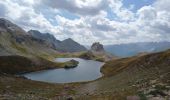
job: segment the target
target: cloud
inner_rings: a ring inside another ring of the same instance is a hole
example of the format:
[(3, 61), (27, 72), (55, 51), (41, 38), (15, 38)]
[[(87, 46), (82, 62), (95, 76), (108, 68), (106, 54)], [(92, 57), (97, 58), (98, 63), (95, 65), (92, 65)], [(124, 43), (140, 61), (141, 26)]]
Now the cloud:
[(61, 9), (66, 10), (72, 13), (75, 13), (79, 15), (95, 15), (99, 13), (106, 8), (108, 3), (107, 0), (74, 0), (70, 2), (69, 0), (42, 0), (42, 4), (44, 4), (55, 9)]
[(170, 5), (170, 0), (156, 0), (156, 2), (152, 5), (159, 11), (165, 11), (169, 12), (170, 10), (169, 3)]
[(157, 13), (154, 7), (149, 6), (145, 6), (143, 7), (140, 9), (139, 9), (137, 13), (138, 13), (140, 21), (141, 20), (146, 20), (147, 21), (155, 19), (157, 17)]
[[(92, 42), (99, 41), (105, 44), (115, 44), (126, 43), (139, 42), (162, 41), (170, 41), (170, 10), (169, 6), (170, 0), (156, 0), (153, 4), (142, 7), (135, 12), (131, 10), (135, 5), (130, 8), (126, 8), (121, 0), (72, 0), (74, 1), (66, 0), (21, 0), (0, 0), (0, 16), (12, 21), (20, 26), (26, 30), (33, 29), (39, 30), (43, 32), (47, 32), (53, 34), (58, 39), (62, 40), (70, 37), (82, 44), (92, 44)], [(73, 15), (75, 16), (79, 16), (72, 19), (68, 17)], [(109, 18), (108, 15), (112, 15), (113, 18)], [(67, 11), (68, 13), (64, 13)]]
[(5, 6), (2, 4), (0, 4), (0, 13), (1, 17), (5, 17), (6, 11), (7, 11)]

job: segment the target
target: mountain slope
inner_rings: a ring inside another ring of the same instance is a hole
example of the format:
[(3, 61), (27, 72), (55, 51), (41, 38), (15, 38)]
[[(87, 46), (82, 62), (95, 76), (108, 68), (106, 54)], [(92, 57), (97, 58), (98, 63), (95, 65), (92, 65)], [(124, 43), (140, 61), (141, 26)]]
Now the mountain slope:
[(124, 100), (130, 97), (136, 96), (136, 97), (141, 99), (142, 100), (154, 100), (154, 98), (158, 98), (160, 99), (164, 98), (163, 100), (169, 96), (168, 91), (170, 91), (170, 88), (168, 88), (170, 85), (170, 50), (168, 50), (163, 52), (150, 54), (142, 56), (131, 57), (129, 58), (125, 58), (109, 61), (102, 67), (101, 71), (104, 75), (104, 77), (100, 79), (93, 82), (87, 83), (88, 84), (82, 86), (80, 90), (79, 89), (81, 95), (82, 92), (90, 95), (86, 96), (81, 96), (77, 99), (83, 99), (81, 98), (94, 100), (97, 98), (112, 100)]
[(26, 56), (35, 55), (39, 56), (41, 55), (45, 55), (57, 53), (47, 42), (33, 37), (27, 33), (22, 29), (16, 25), (5, 19), (1, 18), (0, 21), (0, 52), (1, 50), (0, 55), (28, 55)]
[(64, 66), (64, 64), (62, 64), (51, 61), (58, 53), (57, 51), (53, 49), (53, 48), (48, 42), (41, 39), (36, 39), (38, 38), (33, 37), (23, 30), (23, 29), (9, 21), (5, 19), (1, 18), (0, 19), (0, 72), (13, 74), (25, 72), (34, 71), (45, 69), (54, 68), (60, 68)]
[(63, 50), (63, 51), (68, 52), (75, 52), (86, 51), (87, 49), (83, 46), (76, 42), (70, 38), (68, 38), (68, 39), (61, 41), (60, 45), (62, 46)]
[(57, 40), (54, 36), (48, 33), (41, 33), (38, 31), (34, 30), (31, 30), (27, 32), (32, 35), (32, 36), (36, 38), (41, 39), (48, 42), (52, 47), (53, 45), (53, 48), (61, 52), (75, 52), (86, 51), (86, 48), (73, 40), (71, 38), (61, 41)]

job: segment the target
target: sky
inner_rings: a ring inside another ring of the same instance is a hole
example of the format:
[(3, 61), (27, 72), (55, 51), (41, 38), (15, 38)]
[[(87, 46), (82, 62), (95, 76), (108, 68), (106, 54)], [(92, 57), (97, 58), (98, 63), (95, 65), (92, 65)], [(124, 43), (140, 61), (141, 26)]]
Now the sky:
[(18, 25), (27, 31), (32, 29), (34, 30), (38, 30), (43, 33), (48, 33), (52, 34), (59, 40), (63, 40), (69, 38), (71, 38), (80, 43), (85, 45), (89, 45), (95, 42), (100, 42), (103, 44), (119, 44), (124, 43), (147, 42), (151, 42), (170, 41), (170, 0), (0, 0), (0, 17), (5, 18), (9, 20)]

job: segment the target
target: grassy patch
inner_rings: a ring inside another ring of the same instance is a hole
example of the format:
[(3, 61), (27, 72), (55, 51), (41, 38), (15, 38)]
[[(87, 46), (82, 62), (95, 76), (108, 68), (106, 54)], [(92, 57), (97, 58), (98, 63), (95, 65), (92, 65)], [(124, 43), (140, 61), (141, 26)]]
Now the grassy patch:
[(27, 52), (26, 48), (25, 48), (22, 46), (17, 45), (15, 42), (10, 42), (13, 44), (11, 45), (14, 49), (15, 48), (19, 51), (26, 54)]

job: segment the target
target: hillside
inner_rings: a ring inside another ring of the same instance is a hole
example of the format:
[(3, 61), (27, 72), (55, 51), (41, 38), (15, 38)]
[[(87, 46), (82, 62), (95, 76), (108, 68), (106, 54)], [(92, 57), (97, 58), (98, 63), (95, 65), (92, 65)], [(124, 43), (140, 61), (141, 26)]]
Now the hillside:
[(131, 98), (135, 97), (137, 98), (141, 98), (141, 100), (147, 100), (147, 99), (151, 100), (155, 100), (154, 98), (158, 98), (157, 100), (165, 100), (162, 98), (166, 98), (170, 97), (170, 94), (168, 94), (170, 84), (170, 50), (167, 51), (158, 53), (155, 53), (142, 56), (138, 56), (134, 57), (119, 59), (106, 62), (106, 64), (102, 67), (101, 71), (104, 75), (104, 77), (93, 82), (87, 83), (88, 84), (82, 86), (80, 90), (80, 94), (83, 93), (88, 94), (88, 96), (80, 96), (79, 100), (80, 99), (84, 98), (89, 99), (96, 100), (96, 98), (101, 98), (108, 100), (124, 100), (128, 98), (128, 97)]
[(0, 55), (16, 55), (33, 56), (43, 56), (57, 53), (57, 51), (53, 49), (52, 48), (47, 42), (40, 39), (35, 38), (30, 35), (27, 33), (22, 29), (20, 27), (5, 19), (1, 18), (0, 21)]
[(87, 82), (83, 83), (59, 84), (51, 84), (33, 81), (17, 77), (6, 75), (0, 75), (0, 93), (4, 99), (5, 98), (12, 99), (12, 98), (19, 99), (27, 97), (34, 99), (50, 99), (55, 100), (59, 98), (65, 99), (72, 98), (75, 100), (83, 100), (81, 99), (88, 100), (167, 100), (170, 96), (169, 92), (170, 90), (170, 73), (169, 75), (170, 69), (170, 50), (167, 51), (156, 53), (138, 56), (113, 60), (106, 62), (106, 63), (101, 70), (104, 76), (101, 78), (94, 81)]
[(62, 41), (57, 40), (54, 36), (48, 33), (42, 33), (38, 31), (34, 30), (31, 30), (27, 32), (32, 35), (34, 37), (38, 39), (41, 39), (48, 42), (51, 46), (58, 51), (63, 52), (77, 52), (86, 51), (87, 49), (83, 46), (76, 42), (70, 38)]
[(63, 51), (68, 52), (77, 52), (86, 51), (87, 49), (83, 46), (73, 40), (74, 39), (69, 38), (67, 39), (66, 39), (60, 42), (62, 43), (59, 45), (63, 46)]
[(64, 68), (65, 64), (68, 65), (67, 63), (57, 63), (52, 61), (56, 56), (59, 52), (52, 48), (54, 47), (47, 42), (49, 41), (44, 41), (44, 40), (33, 37), (18, 26), (7, 20), (2, 18), (0, 18), (0, 72), (12, 74), (27, 72), (33, 71), (37, 71), (45, 69), (56, 68)]

